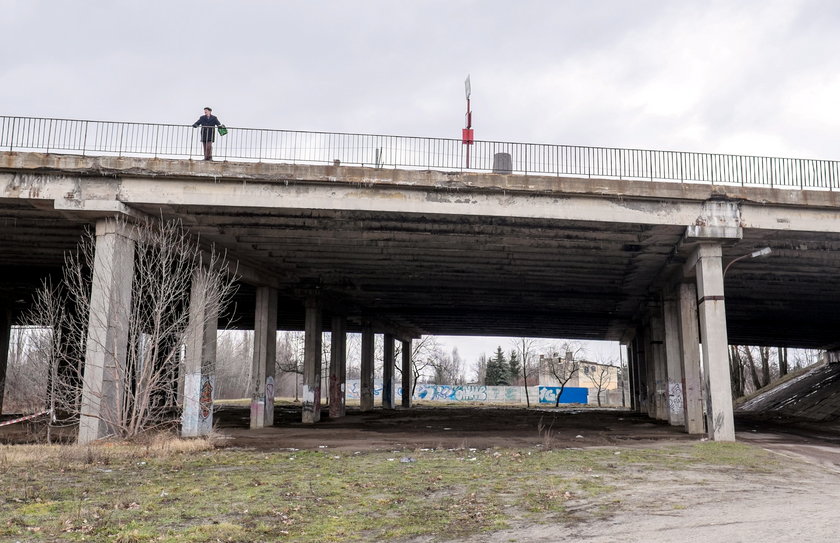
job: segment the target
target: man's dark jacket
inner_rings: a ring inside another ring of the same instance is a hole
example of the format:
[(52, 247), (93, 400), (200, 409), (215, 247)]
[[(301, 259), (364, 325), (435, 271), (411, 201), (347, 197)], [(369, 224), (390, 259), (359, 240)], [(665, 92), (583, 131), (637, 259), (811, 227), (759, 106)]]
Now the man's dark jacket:
[(221, 124), (215, 115), (211, 115), (209, 116), (203, 115), (191, 126), (195, 127), (202, 126), (201, 135), (201, 142), (213, 142), (215, 139), (215, 132), (214, 127)]

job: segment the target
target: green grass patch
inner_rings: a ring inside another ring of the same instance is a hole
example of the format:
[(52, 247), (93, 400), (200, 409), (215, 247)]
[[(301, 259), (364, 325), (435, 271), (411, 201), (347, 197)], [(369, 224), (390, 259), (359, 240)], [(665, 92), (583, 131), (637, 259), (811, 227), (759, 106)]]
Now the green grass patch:
[(519, 521), (570, 520), (569, 504), (594, 503), (592, 515), (604, 515), (621, 504), (609, 497), (628, 475), (660, 470), (734, 469), (758, 472), (772, 470), (775, 460), (763, 450), (740, 443), (685, 443), (661, 449), (616, 448), (561, 450), (519, 449), (457, 450), (422, 450), (395, 452), (297, 451), (262, 452), (243, 450), (170, 447), (161, 449), (117, 445), (70, 450), (66, 447), (0, 447), (0, 485), (7, 490), (0, 498), (0, 538), (45, 541), (113, 540), (118, 542), (291, 540), (303, 542), (393, 540), (422, 536), (443, 540), (501, 529)]

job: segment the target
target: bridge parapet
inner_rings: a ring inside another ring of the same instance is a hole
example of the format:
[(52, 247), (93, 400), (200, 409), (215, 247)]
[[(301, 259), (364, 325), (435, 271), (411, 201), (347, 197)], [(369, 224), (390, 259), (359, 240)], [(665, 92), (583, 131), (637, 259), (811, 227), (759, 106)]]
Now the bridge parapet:
[[(840, 161), (635, 149), (627, 149), (475, 140), (471, 146), (469, 163), (465, 147), (459, 139), (299, 131), (228, 127), (228, 135), (217, 137), (215, 154), (219, 159), (252, 162), (276, 162), (298, 164), (328, 164), (428, 170), (493, 172), (496, 156), (510, 155), (510, 170), (512, 174), (561, 176), (786, 188), (840, 190)], [(186, 125), (0, 116), (0, 150), (26, 151), (104, 156), (137, 156), (171, 158), (200, 158), (203, 154), (197, 131)]]

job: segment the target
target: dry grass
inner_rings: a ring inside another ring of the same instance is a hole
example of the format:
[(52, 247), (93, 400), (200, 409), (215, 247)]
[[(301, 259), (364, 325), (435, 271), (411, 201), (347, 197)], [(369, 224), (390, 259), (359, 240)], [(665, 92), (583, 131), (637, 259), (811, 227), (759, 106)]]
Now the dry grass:
[(61, 465), (71, 465), (105, 463), (112, 461), (139, 458), (165, 458), (173, 455), (208, 451), (216, 448), (224, 438), (218, 434), (213, 434), (199, 438), (184, 439), (168, 433), (157, 433), (137, 438), (131, 442), (103, 441), (88, 445), (10, 445), (0, 446), (0, 468), (34, 465), (46, 463), (55, 463)]

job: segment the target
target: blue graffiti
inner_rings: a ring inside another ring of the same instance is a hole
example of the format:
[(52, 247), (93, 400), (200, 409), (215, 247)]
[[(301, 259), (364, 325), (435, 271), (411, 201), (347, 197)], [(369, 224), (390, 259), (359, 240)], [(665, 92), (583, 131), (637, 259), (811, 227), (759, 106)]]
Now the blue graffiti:
[[(560, 398), (560, 403), (588, 404), (588, 389), (581, 387), (565, 387)], [(560, 387), (549, 387), (539, 386), (539, 403), (546, 403), (555, 404)]]

